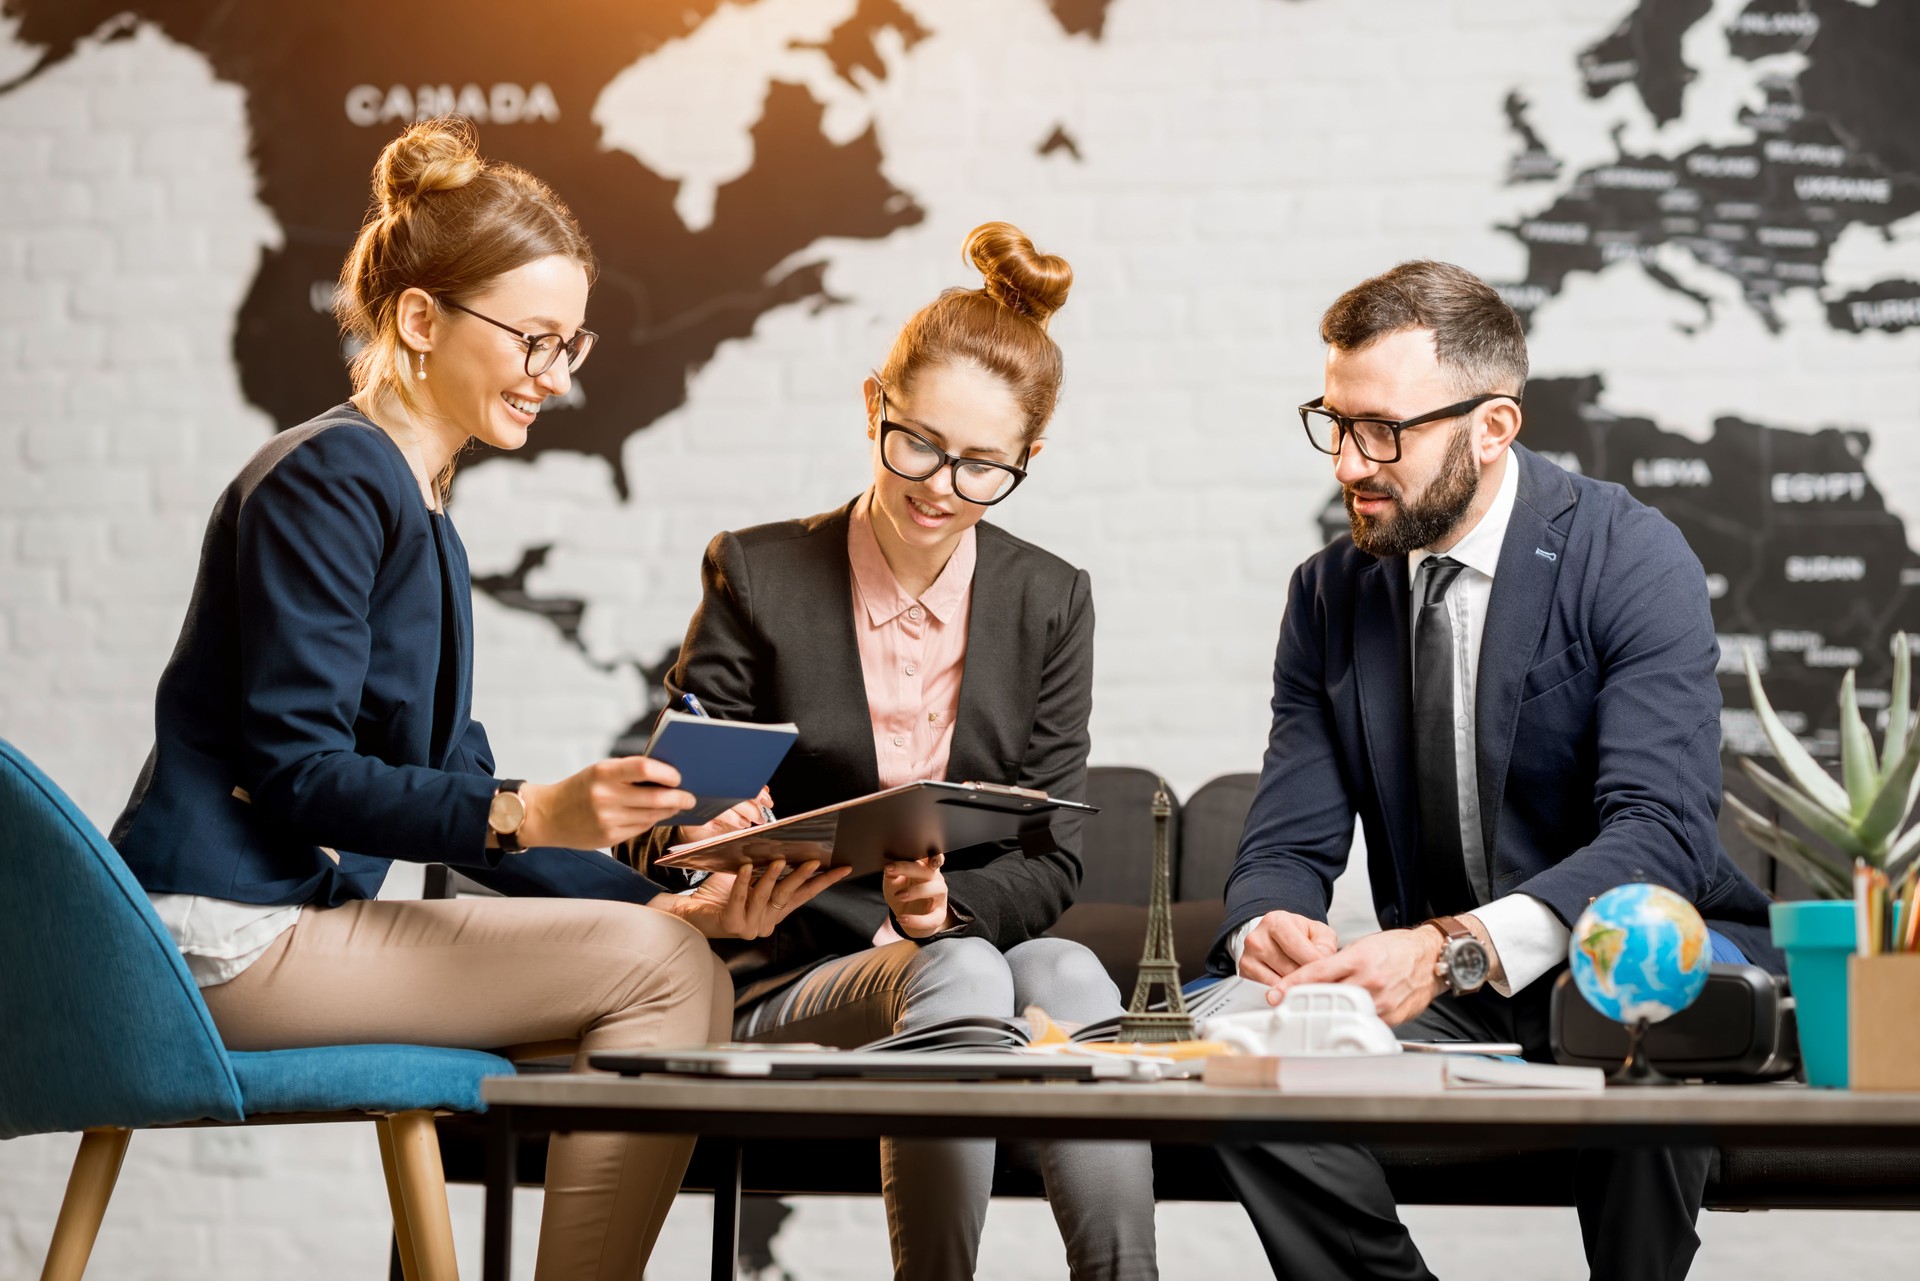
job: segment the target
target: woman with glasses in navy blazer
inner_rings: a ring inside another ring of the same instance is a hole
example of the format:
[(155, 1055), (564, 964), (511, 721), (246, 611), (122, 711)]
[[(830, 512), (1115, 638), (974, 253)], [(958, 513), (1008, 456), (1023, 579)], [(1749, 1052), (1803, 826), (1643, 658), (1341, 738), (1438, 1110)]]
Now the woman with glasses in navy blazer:
[[(603, 853), (689, 805), (671, 768), (647, 759), (603, 760), (551, 785), (496, 778), (492, 748), (471, 713), (472, 623), (468, 562), (443, 502), (453, 457), (472, 440), (514, 450), (593, 346), (583, 323), (594, 261), (584, 236), (559, 197), (520, 169), (479, 158), (466, 131), (438, 120), (414, 126), (386, 148), (374, 172), (375, 205), (342, 272), (339, 310), (357, 351), (353, 399), (268, 442), (220, 497), (206, 535), (194, 597), (157, 695), (156, 744), (111, 836), (179, 946), (227, 1045), (239, 1051), (386, 1041), (486, 1049), (567, 1042), (581, 1071), (591, 1053), (725, 1037), (732, 990), (706, 939), (761, 936), (837, 878), (805, 865), (783, 879), (714, 878), (688, 895), (671, 894)], [(691, 1150), (690, 1139), (571, 1134), (551, 1146), (537, 1277), (630, 1279), (641, 1273)], [(447, 863), (513, 897), (432, 901), (375, 901), (394, 860)]]

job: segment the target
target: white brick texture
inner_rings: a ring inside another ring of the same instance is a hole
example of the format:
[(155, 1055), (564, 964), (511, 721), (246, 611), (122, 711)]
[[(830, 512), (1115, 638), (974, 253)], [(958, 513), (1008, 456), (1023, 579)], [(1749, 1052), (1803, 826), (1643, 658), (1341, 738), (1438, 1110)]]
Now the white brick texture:
[[(874, 121), (891, 180), (928, 210), (925, 221), (885, 240), (820, 243), (837, 307), (778, 310), (689, 376), (688, 402), (625, 445), (636, 500), (620, 503), (602, 462), (555, 455), (470, 467), (454, 506), (478, 574), (509, 569), (529, 544), (556, 545), (533, 590), (589, 599), (583, 658), (542, 621), (478, 600), (478, 706), (508, 774), (559, 778), (601, 752), (642, 703), (631, 659), (651, 661), (678, 638), (698, 594), (698, 554), (715, 530), (825, 509), (858, 491), (869, 469), (857, 388), (908, 312), (963, 276), (957, 248), (976, 222), (1007, 217), (1074, 263), (1077, 284), (1054, 329), (1068, 354), (1068, 383), (1045, 457), (997, 519), (1092, 571), (1099, 617), (1094, 762), (1152, 765), (1186, 793), (1216, 773), (1257, 768), (1265, 737), (1273, 643), (1290, 570), (1320, 545), (1315, 520), (1333, 489), (1326, 463), (1306, 449), (1291, 408), (1319, 391), (1318, 313), (1345, 286), (1410, 256), (1450, 257), (1494, 278), (1519, 276), (1524, 255), (1496, 226), (1544, 203), (1545, 187), (1508, 188), (1504, 95), (1517, 86), (1569, 171), (1609, 155), (1608, 128), (1623, 122), (1631, 144), (1680, 150), (1700, 125), (1683, 117), (1660, 136), (1623, 90), (1596, 104), (1580, 94), (1573, 59), (1619, 20), (1626, 0), (1112, 0), (1101, 39), (1066, 36), (1041, 0), (904, 0), (931, 36), (908, 52), (883, 38), (890, 73), (839, 104)], [(153, 686), (178, 630), (211, 502), (272, 426), (243, 396), (229, 349), (260, 250), (283, 234), (255, 194), (245, 100), (196, 53), (145, 25), (132, 38), (95, 44), (0, 101), (0, 727), (105, 827), (115, 816), (151, 740)], [(1713, 325), (1688, 335), (1692, 306), (1623, 265), (1574, 280), (1538, 317), (1532, 339), (1536, 375), (1605, 372), (1609, 405), (1699, 437), (1724, 413), (1790, 427), (1861, 423), (1873, 430), (1872, 480), (1903, 520), (1920, 520), (1920, 407), (1911, 382), (1920, 335), (1836, 336), (1804, 294), (1783, 305), (1784, 333), (1769, 334), (1721, 281), (1683, 275), (1718, 298)], [(386, 1205), (371, 1131), (341, 1127), (136, 1136), (91, 1274), (119, 1278), (374, 1277), (385, 1273)], [(1768, 1275), (1834, 1262), (1804, 1242), (1848, 1239), (1859, 1267), (1920, 1246), (1912, 1216), (1842, 1221), (1779, 1214), (1710, 1221), (1697, 1277)], [(1415, 1211), (1409, 1214), (1437, 1269), (1584, 1276), (1572, 1216)], [(0, 1281), (37, 1276), (76, 1140), (47, 1135), (0, 1144)], [(782, 1238), (782, 1265), (800, 1281), (885, 1275), (885, 1237), (877, 1203), (806, 1206)], [(1235, 1207), (1162, 1207), (1164, 1276), (1264, 1275), (1265, 1262)], [(995, 1206), (982, 1276), (1065, 1275), (1044, 1206)], [(1890, 238), (1847, 242), (1861, 277), (1920, 279), (1920, 235), (1910, 221)], [(705, 1276), (702, 1200), (677, 1207), (651, 1275)], [(853, 3), (770, 3), (728, 21), (786, 21), (809, 33)], [(691, 172), (726, 172), (737, 138), (676, 140)], [(460, 1248), (477, 1274), (478, 1198), (455, 1190)], [(538, 1197), (521, 1196), (518, 1275), (529, 1276)], [(1059, 123), (1085, 159), (1035, 151)], [(1720, 56), (1708, 80), (1747, 74)]]

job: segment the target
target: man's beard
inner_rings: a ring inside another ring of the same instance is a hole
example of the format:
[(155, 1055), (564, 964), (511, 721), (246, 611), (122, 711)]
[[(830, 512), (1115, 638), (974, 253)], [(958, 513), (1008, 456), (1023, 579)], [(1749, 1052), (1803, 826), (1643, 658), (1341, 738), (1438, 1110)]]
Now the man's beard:
[[(1450, 438), (1440, 470), (1414, 503), (1408, 504), (1399, 490), (1375, 478), (1357, 486), (1343, 486), (1343, 499), (1348, 514), (1353, 541), (1361, 550), (1382, 559), (1401, 556), (1435, 543), (1453, 531), (1470, 508), (1477, 492), (1479, 472), (1472, 458), (1469, 422), (1463, 421)], [(1366, 517), (1355, 511), (1354, 494), (1385, 495), (1395, 501), (1394, 513), (1384, 518)]]

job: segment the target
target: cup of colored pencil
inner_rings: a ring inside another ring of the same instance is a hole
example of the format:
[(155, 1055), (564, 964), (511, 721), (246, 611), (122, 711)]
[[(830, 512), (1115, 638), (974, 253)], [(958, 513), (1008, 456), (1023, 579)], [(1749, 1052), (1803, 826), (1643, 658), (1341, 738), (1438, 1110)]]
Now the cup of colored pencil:
[(1885, 871), (1871, 867), (1863, 860), (1856, 862), (1854, 880), (1858, 956), (1866, 957), (1898, 953), (1920, 952), (1920, 863), (1909, 866), (1897, 881), (1891, 881)]

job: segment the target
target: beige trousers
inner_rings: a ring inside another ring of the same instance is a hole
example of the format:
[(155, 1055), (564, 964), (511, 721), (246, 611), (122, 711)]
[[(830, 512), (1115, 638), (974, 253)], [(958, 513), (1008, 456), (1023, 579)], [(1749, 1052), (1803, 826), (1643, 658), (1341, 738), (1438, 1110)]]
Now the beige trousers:
[[(731, 982), (701, 933), (682, 921), (637, 905), (581, 899), (479, 898), (438, 901), (361, 901), (330, 909), (309, 908), (255, 963), (229, 982), (201, 992), (228, 1047), (244, 1051), (340, 1044), (393, 1042), (494, 1050), (539, 1046), (542, 1053), (572, 1050), (575, 1071), (584, 1071), (590, 1053), (724, 1040), (732, 1022)], [(538, 1281), (639, 1281), (690, 1154), (691, 1138), (577, 1133), (551, 1141), (537, 1271)]]

